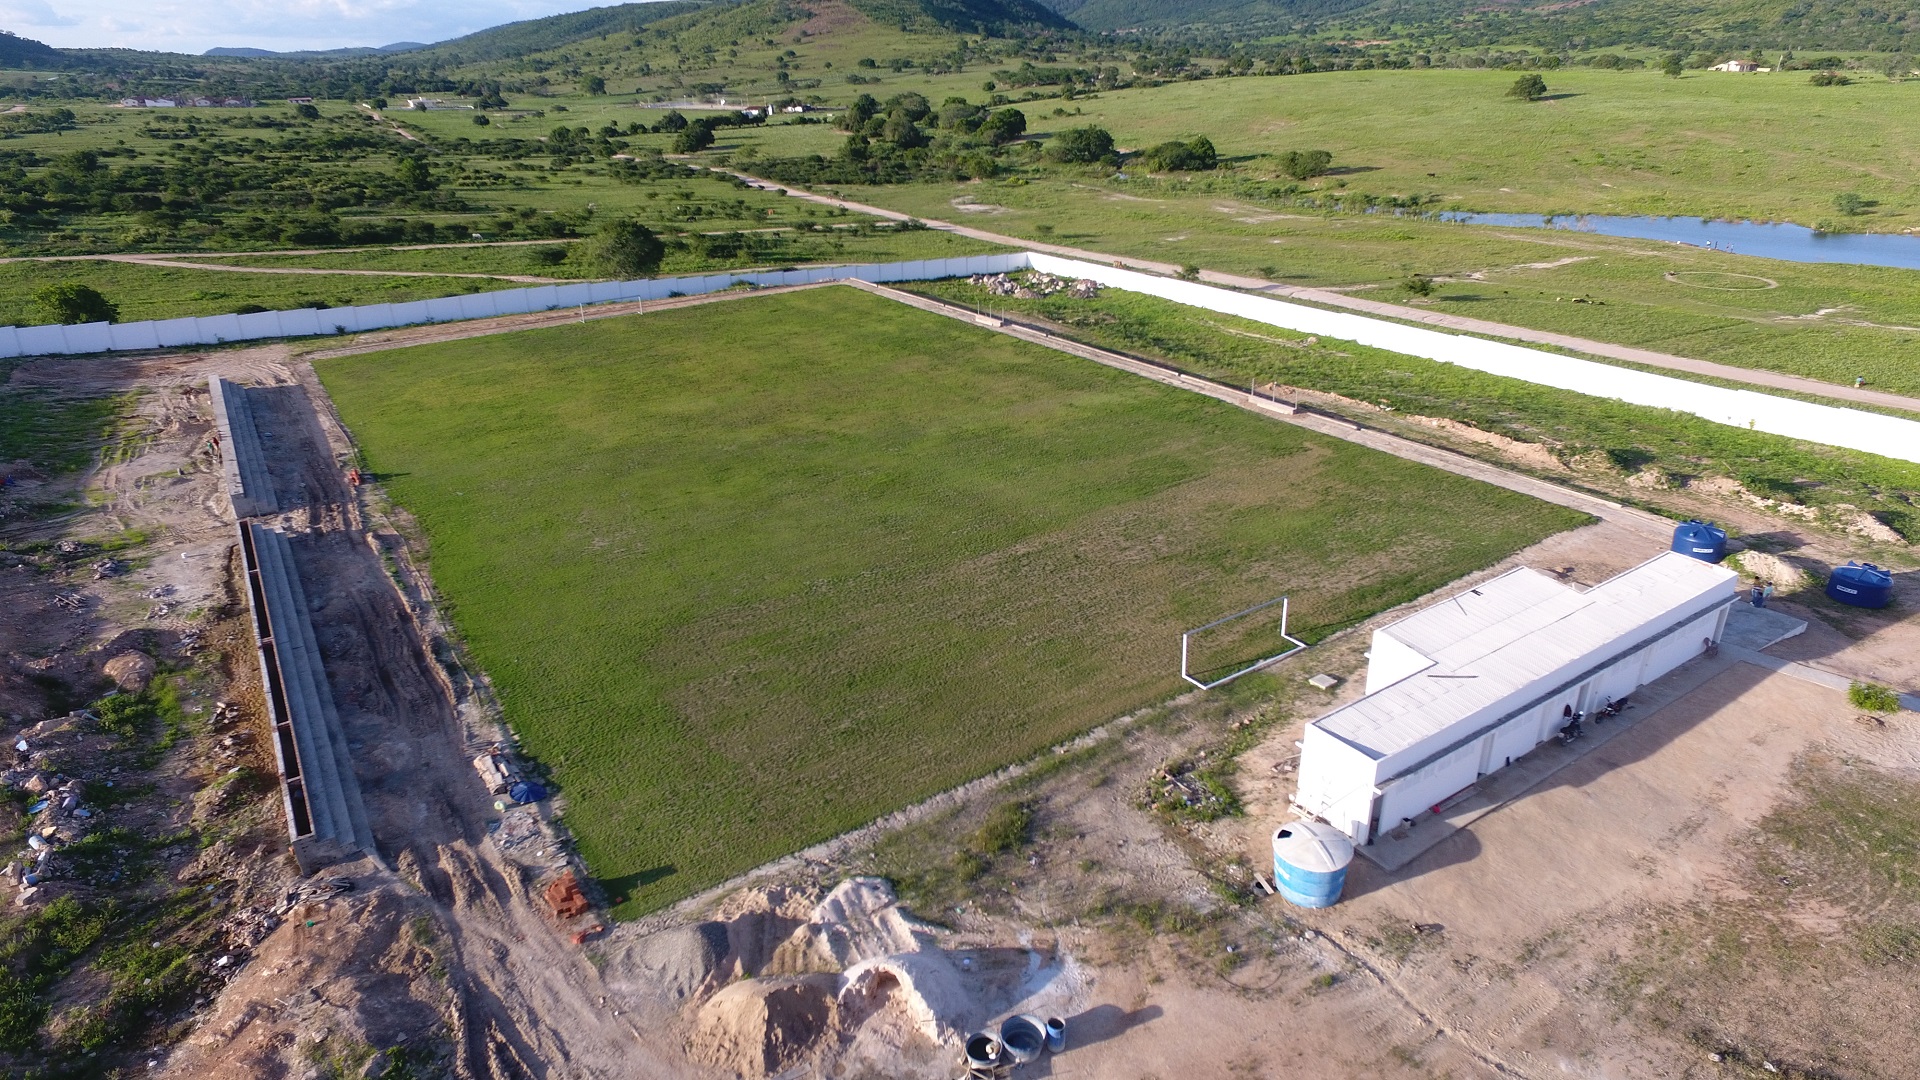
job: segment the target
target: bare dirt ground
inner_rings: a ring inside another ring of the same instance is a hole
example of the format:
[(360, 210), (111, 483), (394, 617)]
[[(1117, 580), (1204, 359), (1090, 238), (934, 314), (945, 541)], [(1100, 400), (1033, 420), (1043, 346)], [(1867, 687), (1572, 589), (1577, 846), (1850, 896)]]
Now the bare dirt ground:
[[(1368, 626), (1348, 632), (1229, 692), (1190, 696), (1147, 711), (1013, 775), (987, 780), (863, 833), (579, 946), (544, 910), (537, 889), (566, 859), (564, 845), (526, 811), (499, 811), (467, 762), (499, 729), (485, 685), (460, 667), (405, 514), (342, 477), (353, 450), (302, 355), (281, 347), (22, 364), (12, 386), (142, 395), (138, 446), (86, 480), (105, 494), (84, 512), (32, 524), (34, 538), (154, 525), (157, 554), (121, 584), (69, 581), (89, 596), (81, 611), (46, 604), (34, 570), (0, 573), (0, 644), (50, 673), (74, 676), (106, 661), (102, 640), (231, 598), (230, 530), (211, 469), (188, 465), (210, 428), (200, 383), (211, 373), (261, 386), (256, 412), (333, 692), (348, 733), (381, 856), (323, 871), (318, 886), (282, 900), (293, 870), (268, 846), (240, 865), (229, 847), (201, 867), (247, 880), (235, 906), (281, 914), (221, 975), (232, 980), (149, 1059), (161, 1076), (955, 1076), (955, 1037), (1018, 1010), (1066, 1018), (1069, 1050), (1018, 1075), (1165, 1078), (1185, 1075), (1341, 1077), (1682, 1076), (1902, 1076), (1897, 1062), (1919, 1060), (1904, 964), (1831, 960), (1818, 986), (1794, 985), (1806, 955), (1848, 955), (1864, 923), (1904, 904), (1793, 888), (1760, 833), (1795, 804), (1811, 763), (1920, 775), (1920, 746), (1909, 714), (1866, 725), (1835, 691), (1737, 665), (1392, 875), (1358, 862), (1343, 905), (1309, 914), (1260, 897), (1252, 883), (1285, 805), (1299, 724), (1356, 692)], [(1779, 602), (1812, 626), (1772, 651), (1840, 673), (1920, 690), (1915, 574), (1900, 575), (1901, 603), (1887, 614), (1838, 608), (1806, 589)], [(1526, 562), (1595, 583), (1664, 548), (1635, 514), (1551, 538), (1486, 573)], [(1743, 529), (1753, 552), (1809, 568), (1858, 554), (1856, 541), (1719, 492), (1677, 493)], [(1207, 821), (1147, 808), (1157, 775), (1216, 770), (1245, 812)], [(367, 336), (353, 351), (542, 325), (551, 314)], [(1713, 935), (1730, 927), (1757, 983), (1732, 996), (1707, 976), (1733, 969)], [(849, 900), (840, 883), (865, 874), (891, 879), (902, 903), (876, 886)], [(18, 680), (5, 681), (0, 713), (32, 704)], [(211, 777), (183, 768), (173, 792), (187, 799)], [(1301, 682), (1321, 670), (1346, 680), (1330, 695)], [(181, 614), (146, 619), (159, 589)], [(1010, 834), (992, 826), (1010, 806), (1026, 815)]]

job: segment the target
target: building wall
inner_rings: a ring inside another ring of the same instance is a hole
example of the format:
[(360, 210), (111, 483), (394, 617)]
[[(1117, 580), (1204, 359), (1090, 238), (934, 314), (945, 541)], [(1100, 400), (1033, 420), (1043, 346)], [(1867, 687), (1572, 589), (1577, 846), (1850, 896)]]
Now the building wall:
[(1371, 694), (1432, 665), (1431, 660), (1392, 636), (1387, 629), (1377, 629), (1372, 635), (1369, 653), (1369, 661), (1365, 691)]
[(1377, 763), (1360, 751), (1320, 729), (1309, 726), (1302, 741), (1302, 756), (1299, 772), (1300, 788), (1295, 797), (1296, 804), (1331, 825), (1342, 830), (1357, 843), (1365, 843), (1372, 812), (1373, 796), (1377, 775)]
[[(1372, 810), (1351, 793), (1338, 789), (1343, 780), (1317, 774), (1337, 762), (1335, 750), (1310, 755), (1308, 749), (1321, 745), (1339, 749), (1366, 764), (1381, 791), (1378, 824), (1381, 829), (1393, 828), (1404, 818), (1415, 818), (1487, 774), (1500, 770), (1557, 735), (1566, 722), (1566, 710), (1591, 714), (1610, 698), (1622, 698), (1700, 654), (1707, 638), (1718, 639), (1731, 604), (1724, 604), (1684, 622), (1642, 648), (1613, 660), (1600, 670), (1571, 684), (1559, 685), (1583, 670), (1586, 662), (1569, 666), (1502, 703), (1461, 721), (1445, 737), (1455, 738), (1484, 727), (1484, 733), (1396, 776), (1410, 752), (1377, 762), (1309, 725), (1303, 745), (1300, 804), (1361, 843), (1368, 843)], [(1554, 688), (1542, 701), (1540, 687)], [(1347, 764), (1347, 775), (1359, 771)], [(1516, 707), (1518, 701), (1539, 703)]]

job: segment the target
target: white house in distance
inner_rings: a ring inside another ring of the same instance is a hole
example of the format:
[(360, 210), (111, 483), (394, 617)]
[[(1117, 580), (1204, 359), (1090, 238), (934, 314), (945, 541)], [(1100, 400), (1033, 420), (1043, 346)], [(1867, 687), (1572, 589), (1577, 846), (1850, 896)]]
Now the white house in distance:
[(1752, 61), (1740, 59), (1731, 59), (1720, 64), (1712, 66), (1709, 70), (1736, 73), (1753, 73), (1769, 70)]
[(1373, 633), (1365, 696), (1306, 725), (1295, 807), (1346, 832), (1358, 844), (1370, 843), (1380, 832), (1427, 811), (1558, 734), (1568, 712), (1590, 712), (1673, 670), (1720, 638), (1738, 591), (1738, 575), (1725, 568), (1670, 551), (1587, 590), (1531, 568), (1516, 569)]

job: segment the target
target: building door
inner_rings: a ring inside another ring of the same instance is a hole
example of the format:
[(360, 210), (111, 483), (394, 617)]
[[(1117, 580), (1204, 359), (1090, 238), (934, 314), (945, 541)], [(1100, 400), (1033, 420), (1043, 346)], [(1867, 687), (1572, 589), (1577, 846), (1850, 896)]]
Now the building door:
[(1491, 763), (1494, 750), (1496, 732), (1490, 732), (1482, 740), (1478, 770), (1478, 776), (1484, 776), (1493, 770)]

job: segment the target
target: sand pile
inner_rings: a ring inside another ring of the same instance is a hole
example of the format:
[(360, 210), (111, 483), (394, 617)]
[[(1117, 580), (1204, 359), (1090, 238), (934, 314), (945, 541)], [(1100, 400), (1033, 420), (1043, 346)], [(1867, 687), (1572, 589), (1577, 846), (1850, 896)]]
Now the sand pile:
[(691, 1049), (694, 1058), (745, 1077), (760, 1077), (778, 1074), (820, 1052), (829, 1041), (822, 1037), (835, 1028), (837, 977), (828, 973), (755, 979), (735, 983), (714, 994), (698, 1011)]

